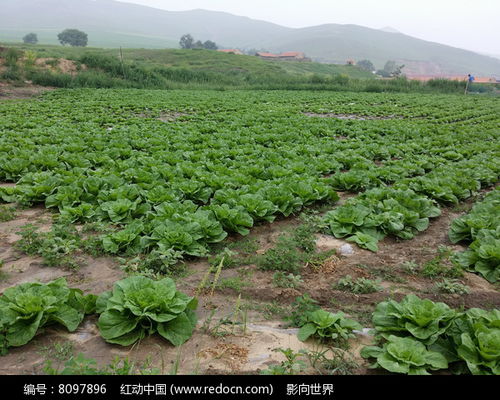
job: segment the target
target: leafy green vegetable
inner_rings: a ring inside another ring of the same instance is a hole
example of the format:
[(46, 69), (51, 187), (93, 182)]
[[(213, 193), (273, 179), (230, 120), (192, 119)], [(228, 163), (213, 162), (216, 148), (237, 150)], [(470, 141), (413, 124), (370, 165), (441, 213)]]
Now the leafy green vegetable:
[(382, 337), (386, 338), (391, 335), (401, 336), (405, 337), (409, 335), (427, 345), (434, 343), (450, 326), (457, 314), (456, 312), (443, 303), (435, 303), (427, 299), (421, 299), (414, 295), (408, 295), (399, 303), (393, 300), (382, 302), (378, 304), (374, 313), (372, 320), (376, 330)]
[(347, 239), (347, 241), (349, 241), (357, 243), (361, 248), (365, 248), (371, 251), (376, 252), (378, 251), (378, 239), (375, 237), (365, 233), (360, 232), (356, 232), (355, 234)]
[(407, 338), (390, 335), (382, 347), (372, 346), (364, 347), (361, 351), (362, 358), (375, 358), (376, 362), (370, 367), (375, 368), (380, 367), (394, 373), (413, 375), (429, 375), (428, 370), (448, 369), (448, 363), (445, 357), (441, 354), (437, 352), (427, 350), (426, 346), (413, 338), (407, 337)]
[(388, 234), (404, 239), (411, 239), (419, 232), (426, 230), (429, 224), (429, 218), (440, 216), (440, 210), (434, 204), (432, 200), (417, 194), (409, 189), (378, 188), (372, 189), (357, 197), (348, 201), (342, 206), (326, 214), (325, 221), (328, 225), (332, 234), (339, 238), (348, 236), (348, 241), (356, 242), (359, 246), (375, 252), (378, 251), (377, 242)]
[(299, 340), (304, 341), (313, 336), (318, 338), (323, 341), (339, 339), (347, 340), (348, 338), (356, 336), (351, 332), (354, 330), (361, 330), (362, 328), (360, 324), (352, 319), (346, 318), (344, 313), (340, 312), (334, 314), (321, 309), (309, 313), (308, 318), (308, 322), (301, 327), (298, 334)]
[(476, 272), (480, 274), (491, 283), (497, 282), (500, 278), (500, 189), (498, 188), (486, 195), (483, 201), (475, 205), (470, 213), (454, 220), (451, 225), (449, 233), (449, 238), (453, 243), (457, 243), (461, 241), (470, 241), (469, 249), (456, 255), (455, 260), (464, 268), (472, 272)]
[(6, 289), (0, 299), (0, 353), (5, 354), (8, 348), (21, 346), (31, 341), (40, 329), (46, 325), (58, 323), (62, 325), (71, 332), (77, 329), (86, 314), (94, 312), (95, 308), (96, 296), (92, 295), (84, 296), (81, 290), (68, 288), (65, 278), (60, 278), (47, 284), (37, 283), (26, 283)]
[(500, 310), (486, 311), (478, 308), (469, 310), (460, 317), (456, 319), (447, 333), (447, 338), (438, 344), (443, 348), (449, 348), (447, 355), (450, 361), (454, 361), (463, 360), (466, 364), (469, 371), (475, 375), (500, 375)]
[(158, 333), (175, 346), (179, 346), (185, 342), (191, 337), (196, 324), (196, 315), (194, 311), (197, 306), (197, 300), (176, 290), (174, 280), (167, 278), (157, 281), (141, 276), (133, 276), (117, 282), (111, 292), (106, 292), (97, 299), (97, 312), (101, 314), (98, 321), (98, 327), (104, 339), (111, 343), (127, 346), (136, 342), (151, 334)]

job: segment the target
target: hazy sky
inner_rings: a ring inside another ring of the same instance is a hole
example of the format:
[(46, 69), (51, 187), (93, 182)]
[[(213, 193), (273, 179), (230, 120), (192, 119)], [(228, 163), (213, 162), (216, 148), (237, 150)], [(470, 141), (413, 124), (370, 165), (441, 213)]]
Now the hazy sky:
[(500, 55), (500, 0), (477, 0), (473, 1), (459, 0), (349, 0), (342, 1), (334, 0), (160, 0), (118, 0), (123, 2), (135, 3), (173, 11), (189, 10), (199, 8), (210, 10), (222, 11), (267, 21), (290, 27), (303, 27), (328, 23), (355, 24), (375, 28), (392, 27), (406, 34), (423, 39), (468, 49), (478, 52)]

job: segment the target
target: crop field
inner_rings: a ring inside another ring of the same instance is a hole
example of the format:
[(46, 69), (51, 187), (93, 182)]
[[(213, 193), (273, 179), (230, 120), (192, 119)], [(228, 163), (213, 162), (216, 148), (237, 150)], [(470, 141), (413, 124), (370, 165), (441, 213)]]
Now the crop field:
[(75, 89), (50, 91), (35, 99), (0, 101), (0, 293), (0, 373), (231, 373), (302, 374), (447, 373), (500, 374), (500, 190), (500, 99), (492, 97), (418, 94), (339, 93), (304, 91), (180, 91)]

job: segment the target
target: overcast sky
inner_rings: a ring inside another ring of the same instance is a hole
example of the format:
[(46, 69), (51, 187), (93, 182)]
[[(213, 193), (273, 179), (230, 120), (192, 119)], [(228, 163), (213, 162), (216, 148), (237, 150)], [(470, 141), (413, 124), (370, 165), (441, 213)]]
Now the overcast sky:
[(459, 0), (340, 0), (119, 0), (125, 2), (140, 4), (173, 11), (189, 10), (199, 8), (210, 10), (221, 11), (267, 21), (290, 27), (303, 27), (328, 23), (355, 24), (375, 28), (392, 27), (406, 34), (423, 39), (468, 49), (478, 52), (500, 55), (500, 0), (477, 0), (473, 1)]

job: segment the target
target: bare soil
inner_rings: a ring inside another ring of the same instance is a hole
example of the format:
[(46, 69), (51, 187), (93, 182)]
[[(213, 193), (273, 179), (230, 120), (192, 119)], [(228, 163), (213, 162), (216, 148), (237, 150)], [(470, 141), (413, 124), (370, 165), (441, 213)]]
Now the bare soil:
[(177, 121), (180, 117), (186, 116), (189, 114), (175, 111), (171, 111), (165, 110), (166, 111), (162, 111), (158, 114), (154, 114), (150, 112), (146, 112), (134, 115), (135, 117), (144, 118), (153, 118), (165, 123), (168, 123)]
[(38, 86), (27, 82), (24, 83), (23, 86), (17, 86), (4, 82), (0, 82), (0, 102), (8, 100), (12, 100), (27, 99), (38, 96), (48, 91), (54, 90), (54, 88)]
[(318, 113), (304, 112), (303, 114), (310, 117), (325, 118), (334, 118), (344, 120), (358, 120), (362, 121), (367, 120), (385, 120), (398, 119), (402, 119), (405, 117), (395, 115), (383, 116), (371, 116), (354, 114), (332, 113)]
[[(47, 69), (54, 72), (60, 72), (65, 74), (69, 74), (73, 76), (78, 75), (79, 69), (76, 62), (71, 60), (59, 58), (60, 59), (52, 58), (37, 58), (35, 62), (36, 66), (43, 69)], [(85, 70), (86, 68), (83, 64), (79, 68)]]

